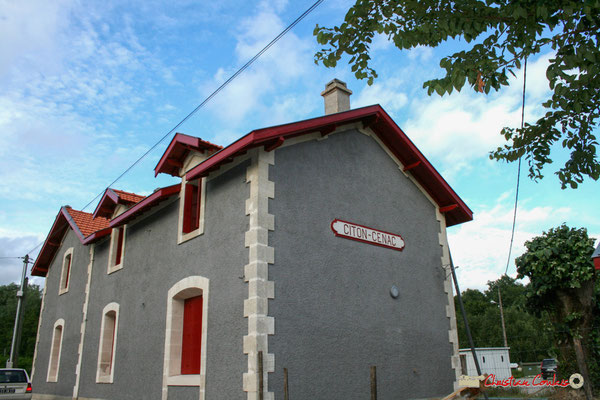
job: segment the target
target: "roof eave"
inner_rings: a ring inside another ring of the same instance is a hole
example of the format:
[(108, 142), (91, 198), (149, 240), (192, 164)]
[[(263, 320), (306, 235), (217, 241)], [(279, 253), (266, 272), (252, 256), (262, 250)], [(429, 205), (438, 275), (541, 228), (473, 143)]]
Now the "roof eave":
[[(58, 236), (61, 242), (67, 227), (70, 226), (77, 236), (81, 243), (84, 243), (85, 237), (75, 222), (65, 206), (62, 206), (50, 230), (34, 264), (30, 273), (35, 276), (45, 276), (48, 270), (49, 264), (52, 260), (61, 243), (52, 242), (52, 239), (57, 239)], [(62, 216), (66, 225), (59, 226), (59, 222)], [(42, 263), (47, 263), (45, 268), (40, 265)]]
[[(433, 182), (426, 185), (421, 183), (424, 188), (437, 203), (440, 208), (456, 205), (456, 207), (444, 213), (446, 217), (446, 225), (451, 226), (472, 220), (473, 214), (469, 208), (417, 148), (408, 137), (379, 105), (375, 105), (283, 125), (252, 131), (229, 146), (216, 153), (189, 171), (185, 176), (188, 181), (206, 176), (212, 171), (217, 169), (224, 163), (231, 161), (237, 156), (244, 153), (251, 148), (263, 145), (268, 149), (274, 149), (283, 142), (279, 140), (312, 132), (319, 131), (324, 135), (332, 131), (338, 126), (361, 121), (366, 126), (371, 127), (382, 140), (393, 152), (398, 153), (400, 149), (395, 149), (388, 143), (390, 139), (406, 146), (412, 157), (422, 163), (425, 171), (412, 171), (418, 181)], [(384, 129), (391, 129), (393, 134), (391, 138), (385, 136)], [(409, 161), (400, 159), (401, 163)]]

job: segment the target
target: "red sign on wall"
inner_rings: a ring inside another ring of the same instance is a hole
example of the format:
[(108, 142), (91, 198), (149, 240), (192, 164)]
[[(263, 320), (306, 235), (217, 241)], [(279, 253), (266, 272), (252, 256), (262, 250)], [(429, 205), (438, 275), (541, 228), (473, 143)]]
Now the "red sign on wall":
[(335, 235), (335, 236), (347, 238), (396, 250), (402, 251), (405, 245), (404, 241), (400, 235), (395, 234), (371, 228), (342, 220), (336, 219), (331, 222), (331, 228)]

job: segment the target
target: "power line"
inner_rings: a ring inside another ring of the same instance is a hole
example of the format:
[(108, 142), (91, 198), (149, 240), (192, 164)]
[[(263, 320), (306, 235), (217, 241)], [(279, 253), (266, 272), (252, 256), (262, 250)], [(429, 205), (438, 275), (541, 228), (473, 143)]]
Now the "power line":
[[(517, 178), (515, 200), (514, 204), (513, 219), (510, 244), (506, 267), (504, 275), (506, 275), (508, 270), (512, 249), (514, 239), (514, 235), (516, 223), (516, 219), (518, 203), (519, 190), (520, 184), (521, 157), (519, 157), (518, 164)], [(524, 112), (525, 106), (526, 84), (527, 62), (527, 58), (525, 55), (524, 59), (523, 90), (522, 96), (521, 131), (524, 127)]]
[[(318, 0), (306, 10), (272, 40), (222, 84), (206, 98), (200, 104), (164, 135), (148, 150), (143, 154), (122, 173), (106, 187), (110, 187), (120, 180), (124, 176), (168, 137), (174, 132), (223, 89), (232, 81), (252, 64), (263, 54), (317, 7), (325, 0)], [(104, 189), (82, 208), (82, 211), (88, 207), (97, 199), (104, 194)], [(41, 242), (26, 254), (32, 253), (45, 242)]]
[[(245, 70), (265, 52), (277, 42), (282, 37), (295, 26), (307, 15), (325, 0), (318, 0), (270, 42), (251, 59), (247, 62), (222, 84), (205, 99), (193, 110), (169, 131), (156, 143), (123, 172), (113, 181), (106, 187), (110, 187), (118, 181), (159, 145), (163, 141), (174, 132), (217, 94), (226, 86)], [(87, 204), (82, 210), (84, 210), (90, 205), (105, 192), (103, 190)]]

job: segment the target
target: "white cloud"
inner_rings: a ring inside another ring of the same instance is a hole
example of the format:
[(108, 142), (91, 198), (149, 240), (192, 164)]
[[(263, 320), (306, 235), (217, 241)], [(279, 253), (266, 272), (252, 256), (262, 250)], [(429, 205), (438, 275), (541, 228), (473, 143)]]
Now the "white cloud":
[(429, 61), (433, 55), (433, 48), (426, 46), (418, 46), (408, 51), (408, 56), (410, 60), (415, 61), (422, 63)]
[[(417, 97), (410, 103), (410, 117), (403, 125), (412, 140), (430, 156), (440, 161), (445, 175), (451, 175), (471, 167), (473, 160), (487, 158), (488, 153), (506, 142), (500, 133), (504, 126), (516, 127), (520, 125), (522, 85), (522, 78), (512, 79), (511, 85), (499, 93), (486, 95), (475, 93), (466, 86), (461, 92), (443, 96)], [(540, 99), (549, 93), (544, 71), (550, 56), (546, 55), (531, 63), (528, 68), (526, 120), (533, 121), (541, 114)]]
[[(220, 92), (208, 105), (210, 111), (222, 121), (226, 121), (232, 128), (241, 123), (251, 114), (265, 116), (270, 123), (286, 122), (305, 115), (310, 108), (293, 98), (296, 94), (288, 96), (281, 93), (287, 89), (291, 90), (302, 79), (310, 79), (310, 72), (314, 70), (312, 60), (312, 38), (300, 39), (294, 32), (289, 32), (269, 49), (249, 68)], [(237, 34), (235, 52), (239, 65), (245, 63), (253, 57), (285, 28), (285, 24), (275, 12), (283, 7), (287, 2), (283, 2), (275, 8), (259, 6), (256, 14), (241, 21)], [(225, 69), (221, 67), (214, 76), (214, 81), (202, 84), (202, 92), (207, 95), (236, 71), (238, 67)], [(284, 120), (280, 116), (283, 111), (287, 113)]]
[(376, 81), (372, 86), (364, 86), (362, 90), (358, 93), (352, 101), (352, 107), (356, 108), (375, 104), (379, 104), (385, 109), (390, 112), (398, 111), (408, 103), (408, 96), (403, 92), (404, 84), (403, 80), (399, 78), (391, 78), (384, 81)]
[(43, 61), (48, 68), (60, 62), (60, 49), (56, 42), (56, 37), (60, 31), (62, 23), (72, 10), (76, 2), (68, 0), (45, 1), (41, 0), (32, 0), (24, 2), (5, 0), (0, 0), (0, 37), (4, 38), (0, 42), (0, 79), (7, 74), (20, 69), (32, 62)]
[[(485, 289), (487, 281), (498, 279), (505, 271), (509, 251), (513, 214), (512, 202), (509, 198), (498, 202), (492, 208), (484, 207), (475, 213), (473, 221), (449, 229), (448, 239), (453, 258), (454, 264), (460, 266), (457, 273), (462, 290), (469, 288)], [(567, 207), (557, 207), (541, 206), (525, 207), (526, 202), (522, 202), (517, 213), (517, 221), (508, 272), (510, 276), (516, 277), (516, 270), (513, 259), (524, 253), (525, 249), (524, 243), (552, 227), (557, 226), (577, 214), (577, 211)]]

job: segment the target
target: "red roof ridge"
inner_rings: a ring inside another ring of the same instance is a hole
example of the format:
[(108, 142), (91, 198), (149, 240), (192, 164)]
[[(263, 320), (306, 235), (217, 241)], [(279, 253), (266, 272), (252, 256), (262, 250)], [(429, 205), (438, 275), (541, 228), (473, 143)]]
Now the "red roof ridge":
[(90, 213), (74, 209), (69, 206), (65, 206), (64, 208), (71, 217), (82, 235), (83, 235), (83, 239), (98, 231), (109, 227), (110, 222), (107, 218), (101, 217), (96, 217), (94, 218), (92, 213)]

